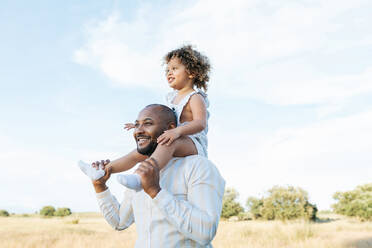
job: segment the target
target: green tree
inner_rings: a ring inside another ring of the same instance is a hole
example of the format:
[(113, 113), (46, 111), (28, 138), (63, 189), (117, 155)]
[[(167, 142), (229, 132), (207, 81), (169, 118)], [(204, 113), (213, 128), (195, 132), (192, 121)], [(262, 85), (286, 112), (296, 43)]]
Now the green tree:
[(71, 210), (68, 208), (59, 208), (55, 211), (54, 215), (57, 216), (62, 216), (60, 217), (71, 215)]
[(235, 189), (231, 188), (227, 188), (225, 191), (223, 198), (223, 203), (221, 217), (226, 218), (228, 218), (232, 216), (236, 216), (240, 213), (245, 211), (244, 210), (240, 203), (235, 200), (237, 199), (239, 194), (238, 193)]
[(0, 210), (0, 216), (7, 217), (9, 216), (9, 213), (5, 210)]
[(336, 213), (348, 216), (356, 217), (363, 221), (368, 220), (372, 220), (372, 183), (369, 184), (361, 185), (356, 187), (356, 189), (350, 191), (342, 192), (337, 192), (332, 196), (337, 202), (331, 206)]
[(53, 206), (44, 206), (40, 211), (40, 215), (47, 217), (53, 216), (56, 210), (55, 209)]
[(268, 220), (273, 220), (277, 219), (282, 220), (287, 220), (299, 218), (303, 218), (311, 220), (315, 220), (316, 216), (317, 209), (314, 204), (309, 203), (308, 198), (307, 192), (302, 189), (298, 187), (289, 186), (285, 187), (279, 186), (275, 186), (266, 192), (266, 196), (261, 199), (256, 198), (252, 197), (248, 198), (247, 202), (247, 206), (254, 218), (262, 218)]
[(252, 215), (254, 219), (257, 219), (262, 217), (262, 213), (261, 215), (263, 204), (263, 199), (259, 199), (254, 197), (249, 197), (247, 200), (246, 206), (248, 207), (248, 210)]

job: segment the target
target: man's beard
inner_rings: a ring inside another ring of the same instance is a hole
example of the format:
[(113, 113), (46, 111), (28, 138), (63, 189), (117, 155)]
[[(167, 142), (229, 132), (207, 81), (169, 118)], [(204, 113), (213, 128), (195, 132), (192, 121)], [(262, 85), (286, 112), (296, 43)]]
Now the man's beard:
[(156, 141), (152, 140), (151, 141), (147, 146), (143, 148), (139, 148), (137, 144), (137, 149), (138, 153), (142, 154), (143, 155), (149, 156), (152, 155), (152, 154), (155, 150), (158, 144)]

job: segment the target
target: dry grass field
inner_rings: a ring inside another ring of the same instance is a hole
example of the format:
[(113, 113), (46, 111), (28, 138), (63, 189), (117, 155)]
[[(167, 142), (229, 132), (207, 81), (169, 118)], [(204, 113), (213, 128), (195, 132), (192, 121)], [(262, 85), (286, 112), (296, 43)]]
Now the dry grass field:
[[(307, 223), (303, 221), (280, 222), (256, 221), (231, 222), (221, 221), (217, 234), (213, 242), (214, 247), (229, 248), (238, 247), (243, 248), (274, 248), (278, 247), (293, 248), (363, 248), (372, 247), (372, 222), (360, 222), (356, 220), (335, 215), (322, 216), (323, 221), (315, 223)], [(10, 217), (0, 217), (0, 247), (22, 248), (57, 247), (69, 248), (84, 247), (94, 248), (111, 247), (134, 247), (136, 236), (135, 226), (121, 232), (113, 231), (100, 215), (95, 213), (84, 213), (67, 217), (41, 218), (37, 216), (31, 216), (27, 217), (14, 215)], [(74, 225), (78, 217), (79, 223)]]

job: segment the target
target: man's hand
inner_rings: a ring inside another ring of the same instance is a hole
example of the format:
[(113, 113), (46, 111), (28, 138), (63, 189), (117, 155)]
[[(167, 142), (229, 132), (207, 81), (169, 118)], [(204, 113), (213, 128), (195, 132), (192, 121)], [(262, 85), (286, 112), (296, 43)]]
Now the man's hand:
[(141, 183), (144, 191), (152, 198), (154, 198), (158, 193), (161, 189), (159, 183), (159, 168), (157, 164), (154, 159), (150, 158), (151, 159), (142, 162), (136, 170), (135, 173), (136, 173), (141, 176)]
[(179, 132), (179, 129), (175, 128), (173, 129), (171, 129), (164, 131), (164, 133), (158, 137), (157, 142), (158, 144), (162, 145), (166, 145), (168, 146), (172, 144), (174, 140), (178, 139), (181, 135)]
[(135, 128), (135, 125), (132, 123), (128, 123), (124, 124), (124, 129), (128, 131), (131, 129)]
[(100, 168), (104, 170), (105, 170), (109, 167), (110, 167), (109, 163), (112, 162), (108, 159), (107, 158), (104, 162), (104, 160), (98, 161), (92, 163), (92, 167), (98, 170)]
[(95, 189), (96, 193), (99, 193), (104, 191), (107, 190), (106, 181), (110, 178), (112, 170), (112, 168), (111, 166), (107, 166), (106, 168), (106, 165), (110, 163), (110, 160), (108, 159), (105, 161), (103, 160), (92, 163), (92, 166), (98, 169), (100, 166), (104, 171), (105, 169), (105, 175), (97, 180), (93, 180), (92, 182)]

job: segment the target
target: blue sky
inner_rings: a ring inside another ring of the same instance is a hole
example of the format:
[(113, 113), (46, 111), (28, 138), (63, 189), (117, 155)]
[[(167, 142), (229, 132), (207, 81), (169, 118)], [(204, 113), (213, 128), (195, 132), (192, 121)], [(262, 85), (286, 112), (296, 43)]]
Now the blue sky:
[[(4, 1), (0, 10), (2, 37), (0, 41), (0, 158), (3, 162), (0, 178), (2, 183), (0, 208), (13, 212), (35, 212), (45, 205), (70, 208), (74, 211), (98, 211), (93, 191), (88, 179), (77, 169), (76, 162), (80, 159), (91, 161), (104, 158), (114, 159), (133, 149), (135, 144), (130, 133), (123, 131), (123, 123), (134, 120), (141, 107), (154, 102), (162, 102), (168, 89), (161, 60), (165, 53), (184, 44), (192, 44), (210, 58), (213, 67), (209, 89), (210, 108), (209, 157), (217, 166), (227, 182), (227, 186), (236, 188), (240, 193), (240, 200), (243, 204), (249, 196), (262, 196), (263, 192), (274, 185), (291, 185), (303, 187), (309, 194), (311, 201), (321, 209), (329, 209), (334, 191), (353, 189), (356, 185), (372, 182), (372, 160), (370, 154), (372, 143), (372, 35), (369, 12), (372, 6), (368, 0), (346, 1), (331, 1), (310, 0), (294, 1), (231, 0), (228, 5), (223, 1), (200, 0), (196, 1), (71, 1), (56, 2), (36, 1)], [(109, 186), (120, 199), (121, 187), (112, 179)]]

